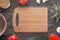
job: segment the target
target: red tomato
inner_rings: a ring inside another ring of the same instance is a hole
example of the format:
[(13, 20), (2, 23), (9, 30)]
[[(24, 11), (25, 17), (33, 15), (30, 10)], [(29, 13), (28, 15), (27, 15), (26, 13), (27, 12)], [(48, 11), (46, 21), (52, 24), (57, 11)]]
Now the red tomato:
[(11, 35), (8, 39), (9, 40), (18, 40), (18, 36), (17, 38), (16, 34)]
[(51, 36), (50, 37), (49, 40), (60, 40), (60, 38), (58, 36), (53, 33), (49, 35)]
[(28, 0), (18, 0), (18, 2), (22, 5), (24, 5), (28, 3)]

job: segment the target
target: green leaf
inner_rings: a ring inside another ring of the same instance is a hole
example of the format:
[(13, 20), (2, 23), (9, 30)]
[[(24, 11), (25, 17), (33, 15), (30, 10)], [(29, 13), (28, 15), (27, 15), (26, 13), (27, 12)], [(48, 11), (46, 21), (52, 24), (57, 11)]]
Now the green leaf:
[(26, 40), (40, 40), (42, 38), (36, 37), (30, 37)]
[(54, 18), (58, 16), (58, 13), (56, 13), (50, 18)]

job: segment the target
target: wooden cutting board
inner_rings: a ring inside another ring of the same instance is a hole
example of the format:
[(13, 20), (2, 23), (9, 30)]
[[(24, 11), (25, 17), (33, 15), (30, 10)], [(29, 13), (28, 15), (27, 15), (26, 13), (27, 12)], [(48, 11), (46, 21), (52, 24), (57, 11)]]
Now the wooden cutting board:
[[(14, 31), (17, 32), (47, 32), (48, 30), (48, 9), (45, 7), (28, 7), (22, 8), (18, 7), (16, 8), (15, 8), (12, 19)], [(17, 13), (19, 18), (18, 21), (19, 19), (18, 26), (16, 24), (16, 17)]]

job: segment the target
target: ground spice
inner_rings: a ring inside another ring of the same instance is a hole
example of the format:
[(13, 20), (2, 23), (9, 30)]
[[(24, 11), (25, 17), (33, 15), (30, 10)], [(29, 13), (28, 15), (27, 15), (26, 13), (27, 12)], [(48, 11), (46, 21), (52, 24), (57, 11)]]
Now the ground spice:
[(3, 30), (5, 25), (5, 22), (2, 16), (0, 16), (0, 34)]

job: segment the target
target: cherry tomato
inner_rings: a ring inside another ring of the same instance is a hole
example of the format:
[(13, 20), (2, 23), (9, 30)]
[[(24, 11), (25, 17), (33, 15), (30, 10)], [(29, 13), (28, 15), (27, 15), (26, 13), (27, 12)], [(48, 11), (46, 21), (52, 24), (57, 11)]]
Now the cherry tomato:
[(18, 0), (18, 2), (22, 5), (26, 5), (28, 2), (28, 0)]
[(8, 40), (18, 40), (18, 38), (16, 34), (14, 34), (10, 36), (9, 35)]
[(49, 40), (60, 40), (60, 38), (58, 36), (53, 33), (49, 35), (51, 36), (50, 37)]

